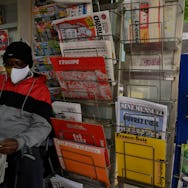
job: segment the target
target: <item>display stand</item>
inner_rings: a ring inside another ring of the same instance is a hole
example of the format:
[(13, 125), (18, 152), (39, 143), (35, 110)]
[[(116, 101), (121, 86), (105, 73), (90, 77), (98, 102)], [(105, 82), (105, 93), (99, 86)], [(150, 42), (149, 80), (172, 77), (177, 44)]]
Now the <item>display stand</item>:
[[(100, 6), (100, 11), (109, 10), (112, 26), (112, 34), (96, 36), (95, 41), (102, 37), (108, 37), (112, 38), (115, 46), (115, 51), (116, 57), (105, 58), (106, 61), (109, 60), (114, 63), (114, 80), (109, 82), (112, 95), (112, 100), (101, 100), (96, 94), (97, 90), (93, 92), (94, 98), (76, 98), (74, 94), (66, 95), (61, 95), (60, 98), (52, 98), (65, 102), (81, 103), (83, 122), (94, 123), (101, 123), (104, 128), (110, 156), (111, 164), (109, 172), (110, 187), (114, 188), (117, 181), (119, 188), (124, 187), (125, 183), (141, 187), (161, 187), (170, 188), (171, 186), (173, 163), (175, 130), (176, 126), (176, 112), (178, 97), (178, 91), (179, 65), (181, 49), (181, 43), (183, 19), (184, 0), (169, 1), (161, 0), (143, 2), (131, 0), (122, 3), (104, 4)], [(115, 106), (118, 96), (124, 96), (141, 99), (165, 105), (168, 107), (168, 116), (167, 127), (165, 131), (166, 136), (164, 140), (153, 138), (151, 142), (163, 141), (161, 149), (164, 151), (165, 157), (160, 160), (155, 158), (155, 153), (160, 153), (160, 150), (156, 149), (152, 144), (147, 146), (141, 145), (142, 150), (147, 150), (152, 154), (150, 158), (142, 157), (136, 153), (127, 153), (127, 147), (131, 146), (137, 149), (137, 144), (127, 141), (123, 142), (124, 152), (118, 152), (115, 146), (115, 133), (118, 126), (116, 120), (116, 111)], [(68, 174), (67, 177), (77, 180), (82, 179), (85, 187), (104, 187), (106, 186), (97, 181), (84, 176), (70, 172), (63, 171), (63, 175)], [(149, 167), (149, 172), (135, 171), (127, 167), (130, 158), (133, 163), (137, 160), (145, 161)], [(78, 57), (84, 49), (80, 47), (76, 49), (61, 49), (61, 53), (66, 57), (74, 56), (74, 58)], [(156, 164), (160, 166), (165, 166), (165, 176), (161, 175), (160, 184), (156, 183)], [(124, 160), (122, 167), (122, 174), (116, 174), (116, 157), (122, 156)], [(144, 182), (139, 179), (130, 178), (129, 173), (140, 174), (137, 176), (143, 176), (148, 180)], [(57, 55), (57, 53), (49, 53), (48, 47), (43, 50), (45, 56)], [(92, 50), (96, 52), (94, 56), (99, 56), (97, 47)], [(45, 32), (41, 34), (43, 40), (48, 33)], [(60, 48), (66, 47), (61, 40)], [(67, 39), (75, 41), (76, 37)], [(76, 81), (71, 78), (65, 81)], [(89, 49), (88, 45), (85, 50)], [(85, 40), (85, 37), (80, 40)], [(60, 88), (59, 84), (57, 87)]]
[[(63, 77), (68, 71), (76, 73), (67, 78), (63, 80), (64, 84), (66, 81), (67, 90), (61, 93), (60, 98), (53, 95), (53, 100), (58, 100), (62, 102), (80, 103), (81, 105), (83, 120), (83, 122), (90, 123), (95, 123), (103, 125), (104, 130), (108, 149), (110, 157), (110, 165), (108, 171), (108, 177), (111, 185), (105, 185), (104, 182), (98, 181), (99, 177), (97, 172), (95, 179), (75, 173), (69, 169), (68, 171), (62, 169), (62, 175), (76, 181), (83, 183), (84, 187), (93, 187), (104, 188), (108, 186), (115, 188), (115, 145), (114, 140), (115, 124), (115, 102), (117, 94), (116, 90), (117, 88), (117, 82), (116, 65), (118, 57), (113, 56), (115, 55), (110, 55), (110, 57), (106, 56), (104, 58), (106, 62), (110, 62), (109, 66), (114, 66), (114, 76), (113, 80), (106, 80), (97, 79), (92, 81), (92, 91), (89, 87), (86, 90), (77, 88), (78, 84), (74, 87), (70, 88), (72, 86), (67, 83), (79, 82), (79, 85), (87, 85), (91, 81), (86, 79), (88, 78), (76, 80), (74, 76), (76, 74), (80, 74), (81, 71), (83, 74), (91, 71), (92, 76), (93, 75), (90, 67), (85, 66), (83, 70), (80, 69), (80, 73), (73, 65), (71, 71), (70, 67), (65, 71)], [(41, 38), (45, 43), (45, 38), (49, 31), (47, 32), (35, 33), (36, 38), (34, 47), (35, 55), (44, 56), (50, 59), (51, 56), (61, 56), (62, 53), (64, 58), (78, 58), (80, 54), (85, 53), (85, 57), (89, 54), (95, 57), (104, 56), (101, 51), (100, 50), (100, 46), (98, 47), (92, 48), (88, 46), (84, 48), (83, 45), (75, 49), (61, 50), (61, 54), (52, 54), (48, 47), (43, 46), (45, 48), (41, 51), (37, 51), (42, 46), (40, 45), (37, 48), (37, 37)], [(119, 54), (119, 35), (118, 31), (120, 28), (116, 26), (120, 20), (121, 14), (118, 13), (119, 9), (117, 2), (114, 7), (112, 4), (102, 6), (99, 11), (109, 10), (110, 14), (110, 20), (112, 25), (112, 29), (112, 33), (107, 35), (98, 35), (94, 37), (90, 41), (92, 44), (92, 41), (99, 45), (105, 38), (113, 39), (108, 41), (108, 49), (111, 45), (110, 42), (114, 43), (115, 54)], [(105, 97), (101, 98), (99, 93), (104, 90), (99, 85), (102, 82), (104, 86), (104, 84), (108, 84), (111, 92), (111, 98)], [(67, 158), (67, 156), (63, 155), (67, 160), (77, 164), (77, 166), (79, 162), (71, 158)], [(48, 70), (43, 72), (47, 75), (51, 69), (49, 63), (46, 63)], [(71, 41), (77, 40), (77, 38), (69, 38), (70, 41), (65, 41), (65, 44)], [(92, 171), (97, 169), (95, 165), (91, 165)], [(83, 41), (87, 41), (87, 37), (80, 38)], [(97, 78), (98, 69), (93, 76)], [(85, 50), (86, 52), (89, 48), (90, 52), (89, 53), (82, 52)], [(52, 12), (53, 16), (57, 16), (53, 10)], [(63, 42), (56, 38), (54, 39), (58, 42)], [(37, 17), (36, 11), (34, 15), (35, 20)], [(72, 152), (70, 155), (75, 155), (77, 154)], [(85, 166), (84, 162), (79, 164)], [(35, 31), (36, 31), (36, 24), (34, 24)], [(93, 85), (98, 85), (96, 88), (95, 89)], [(50, 87), (52, 82), (48, 82)], [(63, 150), (61, 151), (64, 153), (67, 151)], [(44, 18), (49, 21), (51, 19)], [(80, 98), (78, 96), (86, 96)], [(93, 59), (93, 64), (95, 61)], [(87, 157), (83, 155), (82, 157)], [(110, 30), (111, 28), (107, 28)], [(39, 52), (38, 54), (35, 52)], [(59, 85), (56, 87), (60, 87)], [(90, 156), (91, 160), (93, 160)]]
[[(126, 183), (142, 187), (164, 187), (168, 188), (171, 187), (172, 176), (172, 172), (174, 161), (174, 143), (176, 123), (176, 117), (178, 94), (178, 90), (179, 66), (181, 50), (181, 41), (183, 25), (183, 19), (184, 1), (152, 1), (145, 2), (132, 0), (130, 1), (124, 1), (122, 12), (122, 27), (120, 56), (122, 58), (119, 64), (118, 95), (121, 95), (133, 98), (143, 99), (157, 103), (167, 105), (168, 109), (168, 118), (166, 132), (166, 137), (165, 141), (166, 145), (166, 160), (164, 161), (166, 165), (165, 183), (158, 186), (153, 182), (154, 175), (150, 173), (151, 182), (146, 185), (142, 180), (138, 181), (132, 177), (133, 178), (128, 178), (126, 174), (130, 170), (125, 168), (125, 172), (122, 176), (118, 176), (119, 187), (123, 187)], [(125, 157), (125, 164), (128, 157), (125, 151), (124, 155)]]

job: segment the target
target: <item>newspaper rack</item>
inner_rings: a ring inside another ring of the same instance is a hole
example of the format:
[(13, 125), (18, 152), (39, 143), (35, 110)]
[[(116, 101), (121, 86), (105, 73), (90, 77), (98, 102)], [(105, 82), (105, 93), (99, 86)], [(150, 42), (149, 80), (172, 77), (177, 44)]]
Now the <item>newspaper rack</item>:
[[(109, 177), (112, 188), (114, 188), (115, 160), (115, 155), (121, 156), (123, 164), (118, 177), (118, 182), (120, 188), (126, 183), (136, 185), (140, 187), (148, 187), (157, 188), (155, 181), (155, 164), (159, 162), (152, 153), (148, 160), (146, 153), (142, 156), (132, 153), (127, 152), (130, 146), (137, 149), (139, 146), (144, 150), (148, 150), (153, 153), (158, 152), (157, 146), (140, 144), (137, 139), (134, 143), (130, 140), (122, 141), (122, 151), (115, 151), (114, 135), (115, 129), (119, 126), (115, 121), (115, 103), (116, 97), (120, 95), (153, 101), (168, 105), (169, 112), (168, 117), (168, 124), (166, 130), (167, 139), (163, 140), (154, 138), (145, 138), (147, 139), (162, 144), (162, 149), (166, 154), (160, 164), (165, 167), (166, 172), (164, 184), (166, 188), (170, 187), (172, 174), (171, 169), (173, 161), (175, 126), (176, 119), (175, 116), (177, 101), (176, 89), (178, 78), (179, 64), (179, 56), (181, 48), (181, 34), (183, 11), (183, 0), (157, 0), (153, 1), (129, 0), (124, 0), (123, 3), (105, 4), (99, 7), (100, 11), (106, 10), (110, 10), (111, 22), (113, 27), (111, 32), (93, 36), (91, 41), (86, 35), (82, 35), (79, 39), (73, 35), (70, 37), (62, 39), (63, 30), (59, 30), (60, 48), (55, 51), (56, 55), (61, 52), (64, 57), (71, 57), (88, 56), (89, 52), (82, 52), (91, 48), (90, 54), (97, 57), (102, 56), (113, 68), (114, 77), (112, 76), (105, 82), (110, 85), (111, 93), (111, 100), (102, 100), (97, 93), (100, 91), (98, 86), (95, 91), (90, 90), (91, 98), (82, 99), (77, 97), (78, 93), (86, 95), (86, 91), (76, 89), (73, 91), (68, 87), (68, 96), (63, 91), (63, 98), (59, 99), (68, 102), (80, 102), (82, 106), (82, 115), (85, 122), (101, 122), (104, 126), (107, 137), (108, 146), (111, 146), (110, 151), (111, 167)], [(80, 180), (88, 187), (104, 187), (100, 182), (72, 172), (64, 170), (63, 174), (71, 179)], [(150, 168), (149, 173), (145, 173), (141, 170), (129, 168), (129, 165), (126, 160), (130, 158), (133, 164), (138, 160), (146, 162)], [(38, 55), (44, 55), (48, 56), (52, 55), (51, 51), (45, 49), (42, 53), (35, 50)], [(137, 176), (143, 176), (149, 179), (146, 184), (142, 181), (138, 181)], [(110, 51), (110, 56), (99, 53), (102, 45), (102, 50)], [(46, 31), (37, 37), (42, 40), (46, 38)], [(93, 163), (91, 167), (94, 173), (97, 166)], [(70, 77), (66, 80), (68, 83), (76, 80)], [(128, 137), (135, 138), (136, 136), (142, 139), (137, 135), (127, 134)], [(142, 19), (137, 23), (134, 22), (140, 15)], [(128, 176), (134, 171), (134, 179)], [(80, 27), (79, 29), (83, 31), (88, 28)], [(73, 46), (78, 43), (75, 41), (79, 41), (80, 46)], [(111, 42), (115, 42), (116, 46), (114, 48)], [(71, 32), (74, 33), (75, 27), (73, 26)], [(134, 31), (141, 28), (140, 33)], [(97, 85), (99, 81), (96, 79), (95, 84)], [(71, 156), (66, 156), (68, 161)], [(148, 11), (151, 15), (148, 18)], [(83, 43), (87, 44), (85, 47)]]
[[(107, 84), (109, 88), (110, 100), (105, 100), (108, 98), (104, 98), (104, 100), (101, 100), (100, 96), (96, 94), (99, 92), (100, 88), (96, 86), (96, 90), (94, 91), (89, 91), (89, 95), (88, 95), (88, 91), (83, 91), (83, 87), (82, 86), (82, 90), (75, 90), (75, 88), (71, 88), (74, 90), (71, 90), (68, 86), (67, 88), (67, 92), (69, 92), (69, 88), (72, 93), (68, 95), (64, 95), (64, 91), (62, 91), (63, 101), (68, 102), (68, 101), (77, 102), (81, 102), (82, 107), (82, 111), (83, 121), (86, 122), (91, 122), (95, 123), (98, 122), (102, 122), (102, 124), (104, 128), (106, 136), (108, 149), (110, 150), (112, 149), (111, 144), (112, 146), (112, 142), (107, 141), (111, 140), (112, 134), (112, 122), (110, 122), (111, 118), (110, 117), (106, 117), (106, 118), (103, 116), (104, 112), (104, 107), (106, 112), (110, 112), (108, 114), (112, 114), (112, 105), (114, 105), (112, 97), (111, 88), (109, 80), (105, 78), (105, 79), (101, 81), (101, 79), (92, 81), (94, 83), (100, 84), (101, 82)], [(85, 83), (90, 82), (90, 80), (78, 79), (80, 80), (73, 79), (72, 80), (70, 76), (64, 81), (71, 82), (81, 82)], [(114, 171), (113, 170), (114, 161), (113, 161), (110, 156), (110, 159), (112, 166), (109, 166), (109, 171), (112, 171), (109, 176), (113, 175)], [(79, 93), (85, 94), (89, 96), (89, 97), (84, 98), (80, 98), (77, 96), (81, 94)], [(98, 181), (95, 177), (96, 182), (93, 180), (89, 179), (89, 183), (93, 183), (93, 188)], [(65, 170), (68, 174), (72, 171), (69, 169), (65, 169)], [(98, 57), (98, 56), (94, 58), (97, 59), (105, 59), (102, 57)], [(86, 178), (87, 180), (87, 174), (80, 174)], [(73, 57), (62, 57), (66, 59), (70, 59)], [(84, 71), (87, 72), (87, 66), (85, 66)], [(75, 67), (72, 67), (70, 71), (74, 71)], [(94, 72), (95, 77), (97, 78), (97, 74), (98, 73)], [(92, 166), (92, 170), (96, 168), (93, 164)], [(112, 153), (114, 152), (109, 151), (110, 155), (114, 154)], [(91, 139), (93, 139), (94, 138), (90, 135)], [(75, 95), (72, 95), (74, 91)], [(78, 173), (74, 172), (78, 175), (80, 175)], [(85, 57), (85, 58), (89, 58), (90, 57)], [(81, 163), (81, 165), (85, 165), (83, 164)], [(108, 108), (109, 110), (106, 109)], [(110, 177), (108, 178), (111, 179)], [(96, 187), (98, 186), (97, 184)]]
[[(94, 90), (95, 91), (90, 90), (86, 91), (82, 90), (82, 91), (78, 89), (74, 88), (70, 88), (67, 83), (67, 89), (62, 91), (62, 96), (66, 101), (66, 99), (68, 100), (72, 98), (73, 99), (77, 99), (86, 100), (86, 99), (90, 101), (103, 101), (104, 103), (104, 99), (106, 101), (112, 101), (112, 99), (111, 95), (107, 97), (101, 95), (101, 91), (99, 86), (98, 88), (100, 82), (96, 81), (93, 82), (84, 80), (79, 80), (79, 83), (82, 83), (86, 85), (88, 84), (86, 83), (90, 84), (95, 85)], [(76, 80), (68, 80), (67, 78), (66, 82), (76, 82)], [(105, 82), (107, 83), (106, 80)]]
[[(121, 45), (121, 49), (119, 54), (120, 60), (118, 64), (118, 96), (126, 96), (131, 98), (142, 99), (167, 105), (169, 113), (168, 114), (167, 125), (165, 133), (166, 135), (166, 140), (162, 140), (166, 142), (166, 157), (164, 162), (166, 167), (165, 182), (166, 183), (165, 187), (171, 187), (172, 175), (174, 160), (174, 143), (176, 124), (176, 111), (178, 96), (178, 89), (179, 67), (181, 48), (181, 43), (183, 19), (184, 0), (172, 1), (161, 0), (147, 1), (125, 0), (122, 5), (121, 36), (120, 41)], [(118, 177), (119, 187), (123, 187), (125, 183), (135, 185), (139, 187), (155, 187), (156, 185), (151, 181), (145, 185), (139, 182), (136, 177), (131, 179), (124, 174)], [(127, 153), (122, 151), (122, 155), (126, 158), (128, 157)], [(128, 173), (127, 163), (123, 170)], [(134, 137), (136, 135), (128, 134)], [(150, 173), (152, 178), (154, 176)]]

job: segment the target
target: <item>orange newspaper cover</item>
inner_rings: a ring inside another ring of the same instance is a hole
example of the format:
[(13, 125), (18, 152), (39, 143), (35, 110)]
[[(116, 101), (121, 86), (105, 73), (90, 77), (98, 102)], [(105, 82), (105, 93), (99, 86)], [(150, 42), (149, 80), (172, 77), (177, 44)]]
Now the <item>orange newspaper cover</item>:
[(116, 133), (115, 138), (116, 153), (117, 167), (118, 176), (134, 181), (135, 181), (152, 186), (157, 187), (165, 188), (165, 184), (166, 158), (166, 144), (165, 140), (134, 135), (130, 134), (122, 133)]
[(109, 188), (110, 185), (108, 173), (108, 170), (106, 166), (105, 154), (105, 150), (104, 148), (87, 145), (70, 141), (62, 140), (55, 138), (54, 137), (54, 142), (56, 150), (61, 166), (64, 170), (91, 178), (99, 181), (105, 183), (106, 187)]
[(60, 85), (62, 89), (62, 93), (64, 97), (70, 98), (98, 100), (112, 100), (112, 94), (109, 82), (108, 83), (108, 78), (105, 65), (104, 57), (50, 57), (53, 67), (57, 75), (58, 80)]
[(107, 146), (106, 139), (103, 126), (99, 124), (92, 124), (83, 122), (79, 122), (66, 120), (55, 118), (51, 118), (51, 121), (56, 137), (60, 139), (63, 139), (77, 142), (105, 148), (105, 153), (106, 163), (108, 167), (110, 165), (110, 161)]

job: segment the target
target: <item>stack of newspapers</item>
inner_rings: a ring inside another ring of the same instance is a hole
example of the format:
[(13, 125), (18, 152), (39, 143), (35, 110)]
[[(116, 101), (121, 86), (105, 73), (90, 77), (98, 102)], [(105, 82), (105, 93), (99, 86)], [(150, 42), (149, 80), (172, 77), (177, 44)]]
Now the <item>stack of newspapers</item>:
[(5, 169), (7, 165), (6, 159), (6, 155), (0, 154), (0, 183), (2, 183), (4, 181)]

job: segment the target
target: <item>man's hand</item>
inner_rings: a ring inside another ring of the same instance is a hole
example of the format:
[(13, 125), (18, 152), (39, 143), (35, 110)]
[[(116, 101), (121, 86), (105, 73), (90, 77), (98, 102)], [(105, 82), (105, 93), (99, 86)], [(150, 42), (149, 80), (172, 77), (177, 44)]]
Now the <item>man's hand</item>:
[(0, 153), (9, 155), (10, 154), (14, 153), (14, 151), (15, 153), (18, 147), (18, 143), (16, 139), (11, 138), (7, 138), (7, 139), (0, 141)]

